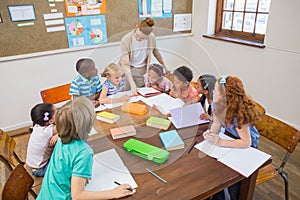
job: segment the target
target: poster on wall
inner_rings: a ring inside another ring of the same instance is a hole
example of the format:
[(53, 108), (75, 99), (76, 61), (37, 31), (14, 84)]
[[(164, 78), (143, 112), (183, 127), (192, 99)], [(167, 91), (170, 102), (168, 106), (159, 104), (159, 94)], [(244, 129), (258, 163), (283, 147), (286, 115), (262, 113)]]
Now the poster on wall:
[(106, 43), (107, 41), (107, 37), (106, 24), (105, 15), (97, 15), (93, 16), (89, 16), (75, 17), (67, 18), (65, 19), (68, 41), (70, 49), (71, 48), (101, 44)]
[(138, 5), (139, 19), (141, 20), (147, 18), (145, 17), (158, 18), (171, 18), (172, 16), (172, 0), (138, 0)]
[(106, 12), (106, 0), (65, 0), (66, 16), (68, 17), (81, 16), (94, 15), (105, 14)]

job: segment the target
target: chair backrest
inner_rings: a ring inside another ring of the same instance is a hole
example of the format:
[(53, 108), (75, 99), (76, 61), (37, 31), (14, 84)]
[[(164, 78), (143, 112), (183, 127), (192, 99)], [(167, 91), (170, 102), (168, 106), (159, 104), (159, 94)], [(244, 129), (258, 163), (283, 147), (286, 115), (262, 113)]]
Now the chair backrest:
[(14, 153), (14, 149), (16, 144), (15, 140), (6, 133), (4, 132), (0, 129), (0, 160), (2, 160), (11, 171), (13, 164), (13, 158), (12, 160)]
[(51, 88), (50, 88), (40, 91), (41, 97), (44, 103), (50, 103), (54, 104), (59, 103), (64, 101), (69, 100), (73, 97), (69, 95), (70, 87), (71, 83), (67, 84)]
[(169, 73), (164, 75), (166, 76), (165, 77), (169, 79), (173, 84), (174, 82), (174, 75)]
[(261, 114), (265, 114), (266, 112), (265, 108), (260, 104), (258, 102), (254, 101), (255, 105), (255, 106), (259, 111)]
[(31, 177), (24, 167), (20, 164), (19, 164), (12, 172), (8, 178), (3, 188), (2, 195), (2, 199), (9, 200), (23, 200), (27, 199), (29, 193), (34, 182), (33, 178)]
[(255, 126), (261, 135), (269, 139), (279, 145), (290, 153), (292, 153), (296, 147), (299, 141), (300, 137), (300, 133), (298, 130), (291, 126), (277, 119), (266, 114), (262, 116), (262, 120), (255, 124)]

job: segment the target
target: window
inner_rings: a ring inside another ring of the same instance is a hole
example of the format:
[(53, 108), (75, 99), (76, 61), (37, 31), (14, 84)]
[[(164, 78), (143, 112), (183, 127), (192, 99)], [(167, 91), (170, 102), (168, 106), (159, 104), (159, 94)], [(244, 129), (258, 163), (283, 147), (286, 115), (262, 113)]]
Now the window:
[(247, 42), (251, 44), (263, 45), (267, 24), (269, 12), (270, 4), (271, 0), (217, 0), (217, 5), (215, 33), (215, 37), (221, 37), (230, 39), (236, 42), (246, 43)]

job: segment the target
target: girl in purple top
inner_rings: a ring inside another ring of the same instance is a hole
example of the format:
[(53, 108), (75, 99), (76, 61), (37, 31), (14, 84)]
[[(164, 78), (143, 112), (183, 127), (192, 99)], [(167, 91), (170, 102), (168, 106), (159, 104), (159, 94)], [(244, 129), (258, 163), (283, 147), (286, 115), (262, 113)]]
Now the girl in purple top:
[(123, 92), (125, 88), (126, 84), (126, 83), (125, 79), (123, 75), (125, 73), (121, 70), (120, 66), (113, 63), (110, 63), (105, 69), (101, 75), (101, 76), (106, 78), (108, 79), (104, 82), (102, 90), (100, 94), (99, 101), (101, 104), (116, 103), (127, 101), (131, 98), (127, 95), (124, 95), (118, 98), (108, 98), (107, 96), (115, 94), (119, 92)]
[(168, 78), (164, 77), (163, 67), (159, 64), (153, 64), (149, 66), (149, 71), (148, 73), (144, 75), (144, 80), (146, 88), (147, 87), (151, 87), (162, 92), (168, 93), (170, 89), (173, 85), (171, 81)]

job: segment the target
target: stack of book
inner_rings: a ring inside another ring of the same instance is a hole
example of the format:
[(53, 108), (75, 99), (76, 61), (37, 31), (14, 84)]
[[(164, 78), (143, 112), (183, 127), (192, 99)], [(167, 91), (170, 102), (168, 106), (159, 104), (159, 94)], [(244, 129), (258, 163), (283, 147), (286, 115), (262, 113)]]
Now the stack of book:
[(179, 149), (183, 149), (184, 147), (184, 143), (180, 136), (175, 129), (170, 131), (164, 132), (159, 133), (159, 136), (161, 140), (163, 145), (167, 151), (175, 150)]
[(134, 127), (135, 126), (130, 125), (130, 126), (117, 127), (117, 128), (110, 129), (111, 135), (113, 139), (117, 139), (125, 137), (132, 136), (136, 135), (136, 131)]
[(126, 112), (139, 115), (143, 115), (147, 113), (147, 110), (146, 105), (138, 104), (140, 103), (125, 102), (121, 108), (122, 111), (125, 112)]
[(97, 113), (97, 119), (108, 123), (112, 123), (110, 124), (114, 123), (120, 119), (120, 115), (115, 114), (105, 111)]
[(171, 121), (169, 120), (157, 117), (152, 116), (146, 121), (146, 125), (152, 127), (161, 129), (166, 130), (168, 129), (171, 123)]

